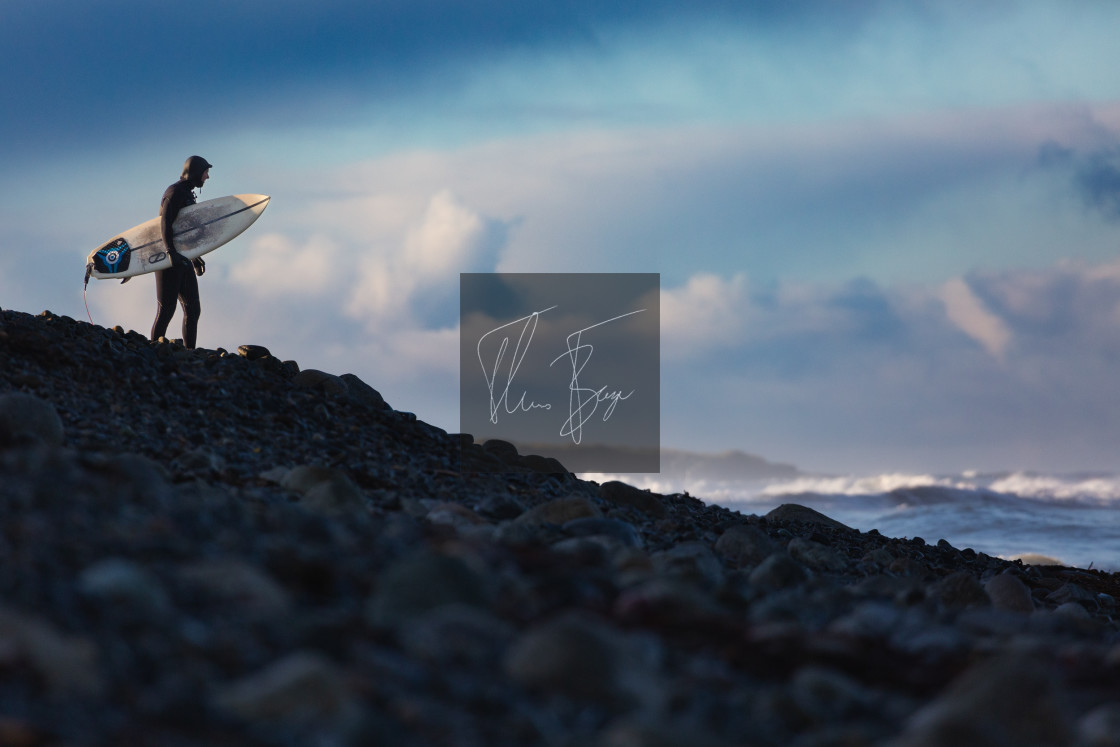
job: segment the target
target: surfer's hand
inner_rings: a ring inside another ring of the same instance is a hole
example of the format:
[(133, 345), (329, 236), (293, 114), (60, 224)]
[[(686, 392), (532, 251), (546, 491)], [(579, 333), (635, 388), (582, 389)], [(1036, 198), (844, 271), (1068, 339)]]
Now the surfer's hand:
[(205, 265), (204, 261), (200, 258), (196, 258), (192, 260), (194, 271), (197, 276), (202, 276), (205, 272)]

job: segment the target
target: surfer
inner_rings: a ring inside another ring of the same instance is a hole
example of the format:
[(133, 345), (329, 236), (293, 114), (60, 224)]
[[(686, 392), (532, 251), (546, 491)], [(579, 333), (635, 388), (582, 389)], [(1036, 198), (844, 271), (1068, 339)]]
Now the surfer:
[(184, 316), (182, 325), (183, 343), (189, 349), (193, 349), (196, 343), (198, 319), (201, 313), (197, 277), (205, 273), (205, 264), (201, 258), (189, 260), (178, 252), (173, 242), (172, 226), (181, 209), (197, 203), (193, 189), (200, 189), (209, 177), (210, 163), (200, 156), (194, 155), (186, 160), (179, 180), (167, 188), (162, 197), (160, 209), (160, 224), (162, 237), (172, 260), (172, 268), (155, 271), (157, 298), (157, 314), (151, 333), (153, 342), (164, 336), (175, 311), (176, 299), (182, 305)]

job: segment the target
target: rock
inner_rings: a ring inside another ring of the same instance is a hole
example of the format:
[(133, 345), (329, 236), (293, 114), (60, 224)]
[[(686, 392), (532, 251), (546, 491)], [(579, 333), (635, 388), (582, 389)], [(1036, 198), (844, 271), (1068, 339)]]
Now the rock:
[(285, 616), (290, 611), (291, 602), (286, 591), (264, 571), (237, 559), (214, 559), (191, 563), (181, 568), (178, 575), (182, 582), (209, 596), (214, 600), (230, 606), (249, 619), (264, 620)]
[(769, 521), (788, 523), (794, 523), (814, 525), (850, 531), (855, 531), (845, 525), (810, 508), (796, 504), (782, 504), (766, 514), (765, 518)]
[[(353, 373), (347, 373), (339, 377), (353, 397), (378, 410), (386, 410), (390, 408), (380, 393)], [(293, 375), (298, 374), (299, 370), (297, 365)]]
[(317, 390), (336, 395), (346, 393), (349, 389), (345, 381), (340, 377), (315, 369), (304, 369), (295, 375), (291, 380), (292, 384), (297, 387)]
[(662, 552), (654, 553), (651, 557), (654, 570), (661, 574), (709, 589), (715, 588), (722, 582), (723, 572), (721, 563), (706, 543), (696, 541), (682, 543)]
[(1120, 703), (1113, 702), (1100, 705), (1093, 709), (1082, 717), (1077, 724), (1077, 728), (1079, 739), (1078, 744), (1084, 747), (1120, 747)]
[(663, 518), (668, 514), (663, 501), (664, 497), (635, 487), (619, 481), (609, 481), (599, 486), (599, 496), (607, 501), (616, 505), (633, 508), (655, 518)]
[(1084, 606), (1077, 602), (1065, 602), (1057, 607), (1052, 614), (1071, 620), (1087, 621), (1091, 619), (1091, 616)]
[(715, 543), (714, 549), (717, 554), (731, 564), (741, 567), (755, 567), (778, 549), (777, 544), (767, 534), (757, 527), (749, 524), (738, 524), (726, 530)]
[(616, 519), (586, 517), (575, 519), (564, 523), (562, 528), (565, 532), (574, 537), (603, 537), (624, 547), (633, 547), (640, 548), (643, 544), (641, 536), (636, 527), (628, 522)]
[(525, 511), (525, 506), (514, 497), (503, 493), (498, 494), (489, 494), (481, 498), (477, 504), (476, 511), (483, 516), (497, 520), (514, 519)]
[(613, 709), (624, 709), (637, 703), (656, 699), (656, 679), (649, 662), (638, 648), (620, 632), (592, 616), (575, 612), (530, 628), (515, 641), (505, 657), (504, 668), (507, 676), (522, 687), (563, 695), (580, 700), (597, 701)]
[(104, 683), (97, 666), (98, 653), (94, 643), (84, 638), (65, 635), (47, 620), (7, 608), (0, 608), (0, 640), (5, 640), (13, 647), (18, 657), (28, 662), (44, 681), (51, 692), (59, 696), (68, 695), (86, 697), (97, 697), (104, 691)]
[(888, 568), (896, 561), (896, 557), (886, 548), (877, 548), (865, 554), (862, 560), (869, 563), (874, 563), (881, 567)]
[(63, 424), (53, 405), (32, 395), (20, 392), (9, 392), (0, 395), (0, 448), (39, 444), (56, 447), (61, 446), (63, 442)]
[(468, 508), (460, 504), (452, 502), (442, 502), (429, 509), (426, 515), (427, 520), (433, 523), (461, 527), (475, 526), (486, 524), (486, 521)]
[(483, 451), (497, 458), (503, 462), (509, 464), (517, 463), (518, 455), (516, 447), (511, 443), (507, 441), (498, 439), (489, 439), (481, 445)]
[(342, 470), (311, 465), (300, 465), (288, 471), (281, 480), (281, 485), (288, 490), (301, 494), (301, 503), (310, 508), (330, 513), (336, 513), (360, 510), (365, 504), (365, 498), (361, 491)]
[(800, 537), (794, 537), (787, 546), (787, 551), (792, 558), (812, 569), (819, 571), (842, 572), (848, 567), (848, 560), (834, 550), (817, 542)]
[(570, 474), (569, 472), (559, 460), (553, 457), (549, 457), (533, 454), (528, 454), (521, 457), (520, 462), (523, 466), (535, 472), (543, 474)]
[(377, 577), (374, 595), (367, 604), (367, 618), (372, 625), (384, 628), (394, 628), (411, 623), (417, 617), (442, 606), (454, 604), (484, 607), (489, 595), (484, 580), (460, 558), (423, 550), (396, 561)]
[(281, 466), (277, 466), (263, 472), (258, 475), (261, 479), (278, 484), (282, 484), (286, 476), (291, 472), (291, 468)]
[(1028, 614), (1034, 611), (1034, 605), (1029, 590), (1016, 575), (1004, 573), (993, 577), (984, 585), (984, 589), (989, 597), (994, 609)]
[(238, 354), (251, 361), (260, 359), (271, 356), (270, 351), (264, 346), (249, 344), (245, 344), (238, 347)]
[(516, 523), (531, 524), (551, 524), (562, 525), (575, 519), (586, 518), (600, 518), (603, 514), (593, 503), (586, 498), (579, 496), (571, 496), (566, 498), (558, 498), (530, 509), (516, 519)]
[(876, 699), (871, 695), (856, 681), (844, 674), (833, 669), (810, 665), (799, 669), (794, 675), (791, 682), (792, 697), (805, 713), (810, 714), (822, 721), (834, 722), (847, 720), (863, 711), (872, 710), (876, 705)]
[(146, 615), (163, 615), (171, 609), (170, 600), (160, 581), (151, 572), (134, 562), (121, 558), (110, 558), (98, 562), (84, 570), (77, 578), (78, 589), (87, 596), (117, 607), (124, 607), (134, 612)]
[(415, 658), (441, 665), (457, 664), (484, 667), (498, 666), (504, 652), (516, 634), (515, 628), (486, 610), (474, 606), (452, 603), (435, 608), (419, 616), (409, 625), (401, 629), (401, 642), (404, 649)]
[(353, 716), (354, 705), (342, 671), (328, 659), (314, 652), (298, 651), (285, 657), (256, 673), (216, 689), (211, 699), (215, 707), (248, 721), (282, 722), (333, 721)]
[(693, 585), (669, 578), (657, 577), (645, 581), (623, 591), (616, 600), (612, 611), (614, 618), (623, 624), (649, 628), (692, 631), (709, 624), (721, 627), (728, 619), (728, 615), (709, 594)]
[(1057, 695), (1058, 683), (1053, 672), (1040, 663), (1029, 659), (1008, 656), (985, 661), (970, 668), (933, 702), (919, 710), (908, 720), (904, 733), (891, 743), (891, 747), (939, 747), (943, 745), (984, 745), (988, 747), (1063, 747), (1073, 742), (1073, 731), (1070, 719), (1059, 703)]
[(886, 638), (903, 623), (904, 611), (892, 604), (880, 602), (862, 602), (849, 613), (833, 621), (828, 630), (850, 636), (869, 638)]
[(934, 584), (929, 591), (929, 596), (947, 610), (957, 611), (972, 607), (988, 606), (992, 603), (988, 595), (975, 577), (966, 571), (958, 571), (943, 578)]
[(1062, 604), (1069, 602), (1095, 602), (1095, 595), (1091, 592), (1074, 583), (1066, 583), (1056, 590), (1047, 595), (1046, 600), (1051, 603)]
[(798, 563), (784, 552), (776, 552), (771, 555), (749, 574), (749, 582), (752, 586), (767, 590), (776, 590), (798, 585), (808, 580), (809, 574), (805, 567)]
[(176, 467), (183, 472), (208, 474), (222, 471), (225, 467), (225, 460), (213, 452), (203, 448), (196, 448), (185, 452), (178, 456), (174, 461)]

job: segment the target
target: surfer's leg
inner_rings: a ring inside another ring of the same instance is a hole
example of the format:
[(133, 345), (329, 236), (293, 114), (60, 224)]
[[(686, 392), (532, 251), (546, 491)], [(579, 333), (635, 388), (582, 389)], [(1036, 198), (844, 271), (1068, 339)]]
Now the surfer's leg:
[(164, 270), (158, 270), (154, 273), (155, 277), (157, 294), (157, 314), (151, 332), (151, 340), (156, 341), (160, 336), (165, 336), (167, 328), (174, 314), (176, 299), (178, 292), (177, 271), (173, 268)]
[(195, 348), (197, 333), (197, 325), (201, 310), (197, 278), (189, 265), (185, 270), (181, 270), (182, 276), (179, 284), (178, 297), (184, 313), (182, 329), (184, 345), (189, 349)]

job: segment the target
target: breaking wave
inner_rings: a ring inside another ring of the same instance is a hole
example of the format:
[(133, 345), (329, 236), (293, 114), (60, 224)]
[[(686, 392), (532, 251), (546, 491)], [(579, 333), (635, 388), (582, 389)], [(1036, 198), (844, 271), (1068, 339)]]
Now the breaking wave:
[(663, 494), (686, 492), (702, 500), (750, 514), (763, 514), (785, 502), (809, 506), (864, 532), (873, 528), (893, 537), (922, 537), (930, 542), (945, 539), (958, 548), (968, 547), (1002, 557), (1045, 556), (1069, 565), (1120, 570), (1120, 476), (1104, 473), (1059, 475), (1019, 472), (985, 473), (970, 471), (954, 475), (887, 473), (868, 475), (803, 475), (777, 480), (709, 480), (656, 475), (582, 475), (600, 482), (615, 478)]

